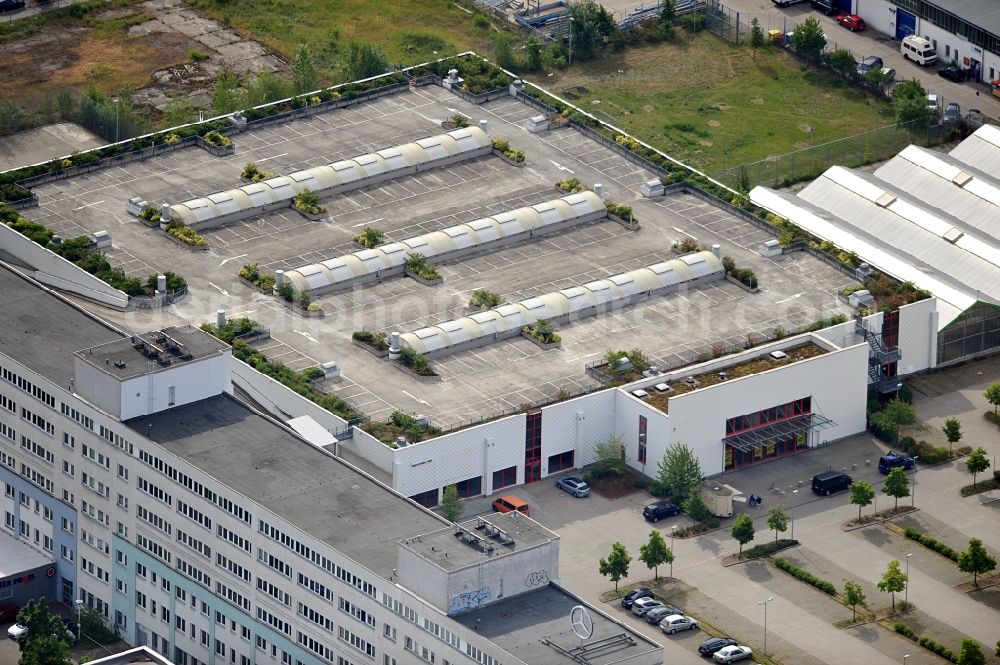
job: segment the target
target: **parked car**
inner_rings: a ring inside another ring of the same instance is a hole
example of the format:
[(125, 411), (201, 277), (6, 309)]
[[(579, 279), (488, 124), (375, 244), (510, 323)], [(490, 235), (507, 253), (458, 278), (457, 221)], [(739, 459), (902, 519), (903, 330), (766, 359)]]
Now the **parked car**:
[(852, 484), (852, 478), (845, 473), (833, 471), (828, 471), (823, 473), (815, 475), (812, 481), (812, 491), (819, 495), (828, 495), (834, 492), (845, 490)]
[(733, 645), (724, 647), (713, 654), (713, 660), (720, 663), (730, 663), (745, 659), (750, 659), (752, 656), (752, 650), (748, 647), (740, 645)]
[(497, 498), (492, 503), (493, 510), (501, 513), (505, 513), (513, 511), (517, 511), (526, 515), (530, 515), (528, 503), (512, 495), (506, 495)]
[(25, 8), (25, 0), (0, 0), (0, 12), (8, 12), (17, 10)]
[(0, 624), (15, 622), (20, 608), (18, 605), (10, 603), (0, 605)]
[(631, 609), (632, 613), (638, 616), (643, 616), (650, 610), (656, 607), (664, 606), (663, 604), (651, 597), (641, 598), (634, 602)]
[(852, 14), (842, 14), (837, 17), (837, 22), (842, 26), (852, 31), (860, 31), (865, 29), (866, 25), (864, 21), (860, 16)]
[(677, 515), (682, 511), (679, 507), (665, 500), (661, 500), (645, 506), (643, 511), (643, 515), (646, 520), (654, 523), (662, 519)]
[(961, 110), (960, 105), (956, 102), (949, 102), (945, 108), (944, 119), (947, 122), (953, 123), (958, 122), (961, 118)]
[(650, 589), (645, 587), (638, 587), (634, 589), (621, 599), (621, 605), (623, 608), (630, 609), (633, 605), (634, 602), (642, 598), (648, 598), (652, 597), (652, 593)]
[(724, 647), (737, 645), (738, 643), (735, 639), (729, 638), (723, 638), (713, 637), (700, 644), (697, 651), (702, 655), (712, 655)]
[(878, 469), (881, 474), (888, 474), (894, 468), (901, 467), (907, 470), (913, 469), (915, 462), (914, 458), (904, 454), (891, 451), (880, 457), (878, 464)]
[(920, 65), (924, 65), (933, 64), (937, 59), (937, 54), (932, 42), (922, 37), (915, 35), (909, 35), (904, 37), (900, 44), (900, 49), (904, 59), (908, 59), (913, 61)]
[(950, 64), (938, 70), (938, 75), (951, 81), (956, 82), (963, 82), (966, 78), (966, 72), (959, 66), (955, 64)]
[(694, 630), (698, 628), (697, 621), (689, 617), (677, 614), (665, 617), (659, 624), (661, 629), (664, 633), (671, 634), (684, 630)]
[(590, 487), (585, 481), (577, 477), (566, 477), (556, 480), (556, 487), (578, 498), (589, 496), (590, 492)]
[(927, 107), (930, 111), (932, 118), (936, 120), (940, 118), (941, 109), (940, 104), (940, 99), (937, 94), (929, 93), (927, 96)]
[(881, 70), (885, 81), (886, 86), (890, 85), (896, 78), (896, 70), (892, 68), (887, 67), (883, 67)]
[[(22, 639), (28, 632), (28, 627), (20, 623), (16, 623), (8, 628), (8, 637), (16, 641)], [(74, 628), (72, 631), (64, 622), (64, 631), (63, 639), (71, 645), (76, 644), (76, 638), (75, 623), (72, 624)]]
[(666, 606), (662, 606), (651, 609), (644, 616), (648, 624), (658, 624), (667, 617), (673, 615), (682, 614), (682, 611), (678, 608)]
[(827, 15), (834, 14), (837, 10), (833, 4), (833, 0), (811, 0), (811, 4), (813, 8)]
[(871, 69), (881, 69), (884, 65), (884, 64), (881, 58), (877, 56), (868, 56), (862, 60), (862, 62), (858, 64), (856, 72), (860, 77), (864, 77)]

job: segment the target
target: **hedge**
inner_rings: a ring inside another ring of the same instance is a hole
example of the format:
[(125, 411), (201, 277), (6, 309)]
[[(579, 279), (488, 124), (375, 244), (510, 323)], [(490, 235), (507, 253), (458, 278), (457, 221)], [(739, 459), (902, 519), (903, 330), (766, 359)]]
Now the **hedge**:
[(785, 559), (779, 557), (772, 560), (775, 566), (800, 580), (812, 585), (818, 589), (831, 596), (836, 595), (836, 589), (833, 584), (825, 580), (818, 578), (811, 573), (790, 563)]
[(958, 657), (951, 651), (942, 645), (930, 638), (923, 636), (917, 636), (915, 632), (906, 624), (902, 622), (894, 622), (894, 628), (895, 632), (904, 636), (923, 647), (949, 661), (953, 663), (958, 663)]
[(757, 558), (769, 555), (777, 551), (799, 544), (799, 541), (792, 539), (779, 539), (779, 540), (758, 545), (744, 551), (742, 555), (744, 559), (749, 558)]

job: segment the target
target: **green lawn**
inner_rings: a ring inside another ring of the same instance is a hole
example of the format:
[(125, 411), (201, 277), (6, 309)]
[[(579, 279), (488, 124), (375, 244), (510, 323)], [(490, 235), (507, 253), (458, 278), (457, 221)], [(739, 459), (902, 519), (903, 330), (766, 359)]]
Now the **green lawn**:
[(679, 31), (674, 43), (629, 48), (622, 53), (569, 70), (549, 84), (557, 93), (584, 109), (646, 141), (674, 157), (711, 173), (742, 163), (759, 160), (850, 135), (887, 123), (891, 117), (890, 105), (833, 76), (805, 67), (792, 55), (776, 47), (758, 51), (755, 63), (749, 47), (736, 47), (706, 32), (692, 36)]
[(490, 28), (474, 28), (472, 16), (449, 0), (254, 0), (250, 2), (232, 2), (228, 0), (191, 0), (190, 4), (197, 9), (234, 27), (245, 37), (261, 42), (290, 59), (299, 43), (311, 43), (319, 54), (332, 53), (338, 45), (342, 49), (350, 41), (373, 43), (381, 47), (393, 63), (413, 64), (467, 50), (478, 50), (484, 53), (489, 43)]

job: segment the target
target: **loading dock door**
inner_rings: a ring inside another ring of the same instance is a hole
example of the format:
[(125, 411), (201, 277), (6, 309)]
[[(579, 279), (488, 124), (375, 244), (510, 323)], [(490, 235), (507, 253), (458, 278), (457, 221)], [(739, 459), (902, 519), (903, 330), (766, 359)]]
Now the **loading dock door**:
[(835, 11), (835, 13), (845, 13), (849, 14), (853, 13), (851, 5), (852, 5), (852, 0), (834, 0), (832, 4)]
[(897, 7), (896, 14), (896, 29), (895, 40), (900, 41), (905, 37), (916, 33), (916, 19), (915, 15), (902, 9)]

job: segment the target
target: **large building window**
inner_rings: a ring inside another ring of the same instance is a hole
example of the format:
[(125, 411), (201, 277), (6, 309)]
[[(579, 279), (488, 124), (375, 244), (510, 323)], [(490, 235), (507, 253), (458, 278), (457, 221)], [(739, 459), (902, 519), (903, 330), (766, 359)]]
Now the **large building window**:
[(535, 482), (541, 479), (541, 449), (542, 427), (542, 411), (527, 414), (526, 419), (525, 446), (525, 483)]
[(427, 508), (432, 508), (437, 506), (439, 501), (439, 492), (436, 488), (425, 492), (414, 495), (408, 498)]
[(493, 472), (493, 477), (492, 488), (495, 490), (516, 484), (517, 480), (517, 470), (516, 466), (512, 466), (501, 470)]
[(647, 417), (641, 415), (639, 416), (638, 439), (638, 460), (639, 464), (646, 465), (647, 430), (648, 426)]
[(574, 451), (570, 450), (563, 453), (549, 456), (548, 461), (548, 471), (550, 474), (567, 469), (571, 469), (575, 466), (574, 457)]
[(726, 434), (729, 435), (769, 425), (779, 421), (786, 420), (811, 413), (811, 397), (807, 397), (784, 404), (772, 407), (757, 412), (729, 418), (726, 423)]
[(482, 476), (477, 476), (457, 483), (455, 483), (459, 498), (467, 498), (477, 496), (482, 494)]

